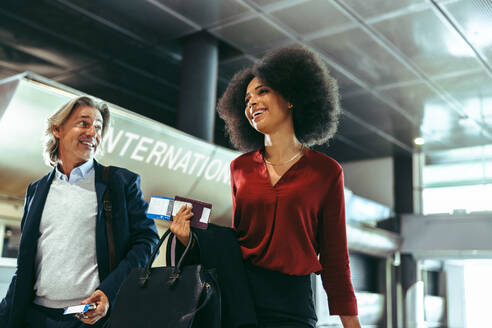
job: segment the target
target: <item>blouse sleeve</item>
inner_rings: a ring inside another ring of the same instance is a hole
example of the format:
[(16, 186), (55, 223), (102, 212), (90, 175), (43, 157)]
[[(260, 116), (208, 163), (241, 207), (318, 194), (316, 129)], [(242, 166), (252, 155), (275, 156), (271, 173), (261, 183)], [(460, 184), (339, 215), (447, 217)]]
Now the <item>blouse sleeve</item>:
[(351, 279), (347, 242), (345, 214), (343, 172), (341, 170), (340, 173), (333, 183), (331, 189), (327, 194), (322, 206), (320, 215), (319, 228), (320, 261), (322, 268), (321, 274), (323, 285), (328, 297), (329, 309), (331, 315), (357, 315), (357, 304)]

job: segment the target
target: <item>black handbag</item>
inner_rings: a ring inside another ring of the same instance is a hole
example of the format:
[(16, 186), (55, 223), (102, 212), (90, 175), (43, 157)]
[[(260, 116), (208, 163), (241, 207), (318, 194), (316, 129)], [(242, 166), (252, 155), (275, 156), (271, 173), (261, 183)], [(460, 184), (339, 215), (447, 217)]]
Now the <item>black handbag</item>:
[(209, 270), (198, 264), (182, 266), (183, 261), (189, 252), (193, 242), (198, 243), (196, 236), (192, 231), (190, 240), (177, 265), (151, 268), (160, 247), (171, 231), (167, 230), (161, 238), (145, 268), (134, 268), (120, 287), (114, 306), (111, 310), (111, 315), (105, 327), (118, 328), (192, 328), (219, 328), (221, 324), (221, 307), (219, 286), (216, 281), (216, 275), (214, 270)]

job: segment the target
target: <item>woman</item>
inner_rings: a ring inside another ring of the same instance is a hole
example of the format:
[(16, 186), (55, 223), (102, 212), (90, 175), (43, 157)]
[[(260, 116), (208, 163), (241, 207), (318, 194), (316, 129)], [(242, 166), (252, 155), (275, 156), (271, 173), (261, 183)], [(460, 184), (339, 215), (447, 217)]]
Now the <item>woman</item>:
[[(308, 148), (312, 145), (326, 143), (335, 133), (340, 112), (337, 85), (319, 59), (311, 52), (303, 48), (284, 48), (267, 54), (253, 67), (237, 72), (218, 104), (219, 115), (225, 120), (230, 141), (238, 150), (249, 151), (231, 162), (231, 181), (233, 197), (233, 226), (236, 231), (254, 298), (259, 327), (316, 327), (316, 319), (310, 281), (310, 273), (320, 273), (329, 299), (330, 313), (339, 315), (345, 328), (360, 327), (357, 316), (357, 305), (351, 281), (346, 236), (344, 205), (343, 176), (341, 166), (332, 158)], [(182, 242), (186, 241), (188, 227), (176, 223), (174, 229)]]

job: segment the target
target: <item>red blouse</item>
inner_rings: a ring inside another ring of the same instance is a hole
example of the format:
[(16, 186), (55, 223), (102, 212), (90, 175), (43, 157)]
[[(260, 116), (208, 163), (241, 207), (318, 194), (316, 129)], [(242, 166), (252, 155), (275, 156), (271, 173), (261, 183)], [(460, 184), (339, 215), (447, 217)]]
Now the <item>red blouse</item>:
[(324, 287), (329, 299), (330, 315), (357, 315), (357, 304), (351, 280), (346, 234), (343, 173), (340, 165), (333, 159), (319, 152), (307, 149), (304, 154), (280, 179), (275, 186), (271, 184), (266, 166), (260, 148), (259, 150), (241, 155), (231, 163), (231, 180), (233, 199), (233, 225), (238, 233), (238, 239), (244, 259), (260, 267), (292, 275), (306, 275), (314, 272), (321, 275)]

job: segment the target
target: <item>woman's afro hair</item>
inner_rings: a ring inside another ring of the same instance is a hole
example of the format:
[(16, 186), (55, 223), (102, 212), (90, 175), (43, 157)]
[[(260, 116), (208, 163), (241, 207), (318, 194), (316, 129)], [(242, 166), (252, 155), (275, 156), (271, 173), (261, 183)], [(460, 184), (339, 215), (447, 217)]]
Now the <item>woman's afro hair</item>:
[(307, 146), (325, 143), (331, 139), (337, 130), (339, 116), (341, 111), (340, 106), (337, 82), (330, 75), (328, 70), (324, 64), (313, 52), (301, 47), (288, 47), (272, 51), (268, 53), (251, 67), (237, 72), (232, 79), (218, 104), (218, 112), (220, 116), (226, 122), (226, 131), (233, 146), (241, 151), (250, 151), (258, 148), (264, 144), (264, 136), (252, 128), (245, 116), (245, 96), (247, 85), (255, 77), (278, 93), (286, 100), (293, 105), (293, 119), (295, 134), (299, 141)]

